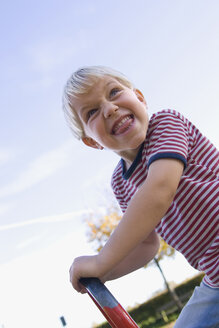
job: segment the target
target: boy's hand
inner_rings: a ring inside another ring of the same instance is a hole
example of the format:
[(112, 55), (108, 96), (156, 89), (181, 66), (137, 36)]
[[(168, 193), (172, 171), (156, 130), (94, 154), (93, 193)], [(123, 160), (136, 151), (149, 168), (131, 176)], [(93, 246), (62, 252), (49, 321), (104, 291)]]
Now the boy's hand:
[(97, 259), (98, 255), (93, 255), (95, 256), (81, 256), (74, 259), (74, 261), (71, 266), (69, 271), (70, 277), (70, 281), (72, 284), (74, 289), (79, 292), (84, 293), (85, 293), (85, 289), (81, 283), (80, 285), (79, 279), (85, 277), (100, 277), (100, 270), (98, 270)]

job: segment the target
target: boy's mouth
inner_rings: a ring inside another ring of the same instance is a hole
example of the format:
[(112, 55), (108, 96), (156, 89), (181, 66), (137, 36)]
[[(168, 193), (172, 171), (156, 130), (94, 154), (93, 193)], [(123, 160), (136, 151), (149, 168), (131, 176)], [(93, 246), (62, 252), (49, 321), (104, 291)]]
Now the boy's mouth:
[(123, 117), (117, 120), (113, 126), (112, 130), (112, 134), (114, 135), (118, 135), (123, 133), (126, 132), (133, 123), (134, 119), (134, 117), (132, 114)]

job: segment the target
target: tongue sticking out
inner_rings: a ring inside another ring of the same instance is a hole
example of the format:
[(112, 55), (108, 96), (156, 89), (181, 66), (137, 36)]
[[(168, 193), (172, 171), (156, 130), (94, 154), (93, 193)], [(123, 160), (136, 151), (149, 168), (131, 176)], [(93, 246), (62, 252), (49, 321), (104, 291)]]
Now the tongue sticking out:
[(117, 124), (113, 127), (113, 133), (114, 135), (118, 135), (123, 133), (127, 131), (132, 124), (133, 122), (133, 117), (134, 116), (130, 115), (124, 118)]

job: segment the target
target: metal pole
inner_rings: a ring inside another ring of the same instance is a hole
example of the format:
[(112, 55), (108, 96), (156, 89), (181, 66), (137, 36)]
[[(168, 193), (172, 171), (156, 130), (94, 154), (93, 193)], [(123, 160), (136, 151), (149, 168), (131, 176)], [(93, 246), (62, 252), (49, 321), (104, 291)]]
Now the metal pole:
[(62, 325), (62, 326), (66, 326), (67, 324), (65, 319), (64, 316), (61, 316), (60, 318)]
[(99, 279), (95, 278), (83, 278), (79, 280), (85, 287), (89, 295), (111, 326), (113, 328), (139, 328), (139, 327), (124, 308), (122, 307), (111, 293), (107, 288)]

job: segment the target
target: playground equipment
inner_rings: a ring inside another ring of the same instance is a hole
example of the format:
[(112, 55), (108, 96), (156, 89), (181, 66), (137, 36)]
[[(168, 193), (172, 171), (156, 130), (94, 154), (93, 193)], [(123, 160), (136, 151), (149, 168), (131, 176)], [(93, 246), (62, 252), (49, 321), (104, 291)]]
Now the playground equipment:
[(97, 278), (81, 278), (80, 281), (86, 289), (89, 295), (93, 301), (102, 313), (112, 328), (139, 328), (139, 327), (127, 312), (120, 304), (115, 298), (112, 294), (102, 282)]

